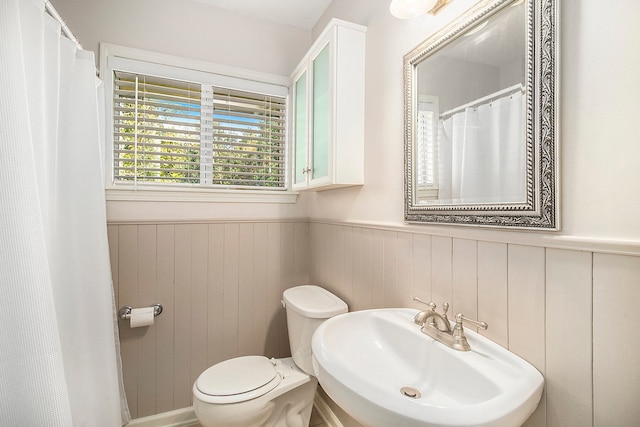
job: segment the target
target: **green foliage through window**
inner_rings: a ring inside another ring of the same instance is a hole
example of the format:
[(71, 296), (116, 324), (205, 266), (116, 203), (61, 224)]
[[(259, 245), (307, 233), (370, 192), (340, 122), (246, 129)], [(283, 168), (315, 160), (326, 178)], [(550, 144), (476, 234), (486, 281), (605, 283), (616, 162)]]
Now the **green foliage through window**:
[(156, 77), (118, 71), (114, 71), (114, 182), (163, 183), (216, 187), (285, 189), (285, 161), (286, 107), (284, 98)]

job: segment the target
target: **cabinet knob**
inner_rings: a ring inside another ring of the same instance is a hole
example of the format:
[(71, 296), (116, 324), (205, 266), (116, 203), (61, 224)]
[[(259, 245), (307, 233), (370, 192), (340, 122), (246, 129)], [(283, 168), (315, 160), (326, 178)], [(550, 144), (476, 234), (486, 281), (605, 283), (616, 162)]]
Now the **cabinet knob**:
[(311, 169), (309, 168), (303, 168), (302, 171), (303, 174), (311, 172)]

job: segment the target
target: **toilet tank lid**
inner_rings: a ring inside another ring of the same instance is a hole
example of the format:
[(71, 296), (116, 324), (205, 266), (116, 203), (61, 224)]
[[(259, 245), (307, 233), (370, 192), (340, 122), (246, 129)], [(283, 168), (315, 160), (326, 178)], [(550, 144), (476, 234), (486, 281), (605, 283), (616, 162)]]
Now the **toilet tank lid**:
[(335, 295), (321, 287), (314, 285), (302, 285), (284, 290), (283, 297), (285, 307), (289, 308), (303, 316), (311, 318), (329, 318), (339, 314), (345, 313), (349, 310), (347, 304)]

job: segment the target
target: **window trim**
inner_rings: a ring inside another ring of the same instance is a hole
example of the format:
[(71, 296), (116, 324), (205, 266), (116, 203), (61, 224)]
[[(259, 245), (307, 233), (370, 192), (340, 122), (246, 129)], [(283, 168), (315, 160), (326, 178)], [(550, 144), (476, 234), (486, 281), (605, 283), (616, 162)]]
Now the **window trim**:
[[(112, 130), (113, 116), (113, 84), (112, 73), (114, 69), (157, 75), (164, 77), (230, 87), (241, 90), (280, 96), (289, 99), (291, 79), (287, 77), (227, 66), (106, 43), (100, 43), (100, 74), (103, 78), (105, 106), (104, 153), (104, 172), (106, 200), (111, 201), (239, 202), (256, 203), (296, 203), (298, 193), (291, 190), (291, 182), (289, 170), (285, 172), (286, 190), (267, 190), (224, 188), (181, 187), (169, 185), (138, 185), (134, 189), (131, 185), (113, 184), (113, 147), (114, 139)], [(291, 154), (289, 131), (287, 131), (286, 138), (287, 147), (285, 164), (288, 165)], [(287, 129), (289, 120), (289, 105), (287, 105)]]

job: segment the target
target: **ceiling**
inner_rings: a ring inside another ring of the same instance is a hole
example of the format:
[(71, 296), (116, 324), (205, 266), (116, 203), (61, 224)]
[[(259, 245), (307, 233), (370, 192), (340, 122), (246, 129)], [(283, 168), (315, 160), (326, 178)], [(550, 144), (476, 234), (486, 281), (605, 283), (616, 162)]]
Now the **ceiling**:
[(332, 0), (194, 0), (196, 1), (256, 18), (258, 18), (277, 23), (289, 25), (305, 29), (309, 31), (322, 15)]

